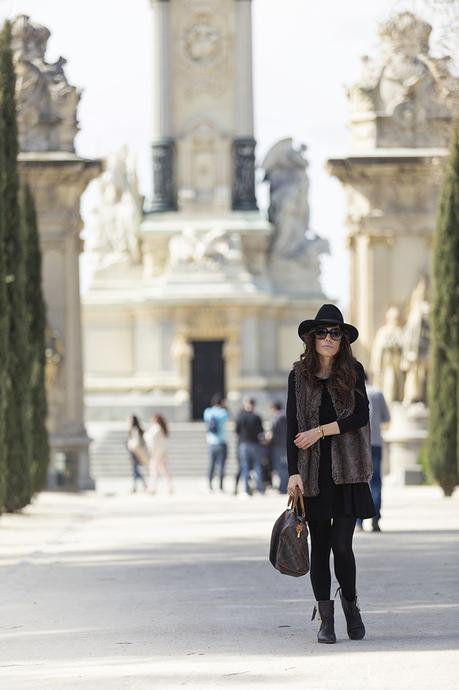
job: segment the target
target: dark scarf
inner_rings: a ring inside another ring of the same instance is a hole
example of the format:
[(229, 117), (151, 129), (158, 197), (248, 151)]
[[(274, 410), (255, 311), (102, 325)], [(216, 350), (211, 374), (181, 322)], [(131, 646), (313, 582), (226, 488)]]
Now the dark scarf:
[[(372, 463), (369, 421), (365, 426), (355, 430), (330, 436), (331, 442), (331, 455), (332, 477), (336, 484), (368, 482), (372, 475)], [(302, 432), (319, 426), (319, 412), (322, 390), (321, 386), (311, 387), (301, 371), (301, 362), (297, 361), (294, 365), (298, 431)], [(303, 481), (305, 496), (314, 496), (319, 494), (318, 482), (320, 455), (320, 440), (307, 449), (298, 449), (298, 470)], [(343, 401), (340, 397), (339, 393), (331, 380), (327, 380), (325, 384), (329, 392), (338, 420), (353, 414), (355, 402), (355, 391), (353, 390), (348, 401)]]

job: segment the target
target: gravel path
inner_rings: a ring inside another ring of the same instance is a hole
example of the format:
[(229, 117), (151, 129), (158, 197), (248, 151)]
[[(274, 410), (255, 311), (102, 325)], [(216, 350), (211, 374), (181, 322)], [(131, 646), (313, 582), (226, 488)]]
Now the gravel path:
[(131, 689), (284, 687), (288, 684), (313, 690), (456, 689), (459, 675), (459, 493), (447, 500), (436, 487), (384, 488), (382, 534), (356, 533), (354, 541), (358, 575), (357, 588), (367, 635), (363, 641), (351, 641), (346, 636), (344, 614), (336, 597), (336, 645), (319, 645), (316, 640), (318, 620), (310, 621), (314, 598), (309, 579), (283, 577), (270, 566), (267, 556), (271, 526), (284, 507), (284, 498), (273, 493), (244, 500), (228, 494), (208, 494), (202, 481), (177, 480), (174, 496), (129, 494), (127, 483), (108, 481), (99, 484), (98, 492), (79, 495), (45, 493), (21, 515), (8, 515), (0, 517), (0, 688), (7, 690)]

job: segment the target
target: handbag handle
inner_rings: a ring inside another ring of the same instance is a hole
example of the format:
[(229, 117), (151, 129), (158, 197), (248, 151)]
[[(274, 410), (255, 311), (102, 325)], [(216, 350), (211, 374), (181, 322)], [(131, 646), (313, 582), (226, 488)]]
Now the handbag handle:
[(290, 495), (288, 501), (288, 509), (292, 503), (292, 509), (293, 511), (298, 510), (298, 500), (300, 503), (301, 511), (301, 515), (304, 519), (305, 517), (305, 510), (303, 497), (300, 491), (295, 491), (295, 495), (294, 497)]

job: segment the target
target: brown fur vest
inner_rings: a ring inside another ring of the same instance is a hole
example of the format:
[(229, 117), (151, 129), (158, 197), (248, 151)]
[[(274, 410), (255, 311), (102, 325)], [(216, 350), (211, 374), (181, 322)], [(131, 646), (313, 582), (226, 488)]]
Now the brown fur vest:
[[(372, 463), (370, 433), (369, 421), (365, 426), (342, 434), (331, 435), (331, 455), (332, 477), (336, 484), (368, 482), (372, 475)], [(298, 431), (302, 432), (319, 426), (319, 410), (322, 390), (321, 386), (310, 388), (300, 368), (301, 363), (297, 360), (294, 364)], [(305, 496), (314, 496), (319, 494), (318, 480), (320, 455), (320, 440), (307, 449), (298, 449), (298, 470), (303, 481)], [(337, 421), (353, 413), (355, 401), (353, 390), (351, 400), (347, 405), (340, 399), (337, 391), (331, 382), (327, 380), (326, 385), (330, 394), (337, 416)]]

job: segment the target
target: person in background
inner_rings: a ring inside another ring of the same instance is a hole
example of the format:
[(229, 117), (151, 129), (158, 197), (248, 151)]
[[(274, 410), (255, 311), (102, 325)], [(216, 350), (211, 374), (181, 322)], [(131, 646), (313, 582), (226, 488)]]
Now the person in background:
[(203, 417), (207, 425), (207, 441), (209, 449), (209, 467), (208, 478), (210, 491), (214, 491), (212, 484), (217, 465), (219, 469), (220, 491), (224, 490), (223, 486), (225, 471), (225, 465), (228, 451), (227, 440), (226, 424), (229, 418), (229, 413), (226, 407), (224, 398), (219, 392), (212, 397), (211, 406), (205, 409)]
[(135, 493), (137, 490), (137, 481), (141, 481), (145, 490), (147, 487), (147, 483), (143, 474), (140, 469), (142, 464), (141, 460), (146, 454), (144, 435), (141, 425), (137, 416), (131, 415), (129, 419), (129, 426), (127, 442), (128, 451), (130, 455), (132, 468), (133, 484), (132, 492)]
[(272, 416), (271, 429), (266, 435), (269, 445), (271, 453), (272, 467), (279, 479), (279, 491), (282, 495), (287, 493), (288, 479), (289, 478), (288, 469), (286, 444), (287, 432), (287, 418), (282, 405), (278, 400), (271, 405)]
[(168, 485), (169, 494), (173, 494), (173, 485), (168, 466), (168, 439), (169, 433), (167, 424), (165, 418), (159, 414), (152, 415), (152, 423), (145, 433), (144, 437), (149, 456), (149, 473), (150, 485), (149, 489), (150, 493), (155, 494), (158, 487), (158, 480), (160, 476), (164, 477)]
[[(381, 504), (382, 482), (381, 468), (383, 440), (381, 434), (381, 425), (389, 422), (391, 418), (390, 413), (383, 392), (376, 387), (368, 383), (368, 377), (365, 371), (366, 388), (369, 401), (369, 409), (371, 440), (371, 448), (373, 467), (373, 473), (370, 483), (370, 487), (375, 507), (377, 513), (372, 519), (372, 532), (381, 532), (379, 522), (381, 515)], [(359, 518), (357, 522), (358, 529), (363, 530), (363, 520)]]
[(263, 478), (262, 455), (263, 451), (261, 443), (264, 441), (264, 431), (261, 417), (254, 411), (256, 403), (254, 399), (250, 398), (245, 398), (243, 402), (243, 408), (238, 415), (236, 421), (236, 432), (239, 438), (239, 445), (241, 468), (241, 477), (244, 487), (245, 495), (251, 495), (252, 492), (250, 487), (249, 478), (251, 468), (254, 468), (256, 479), (256, 486), (259, 493), (264, 494), (265, 490)]
[(237, 437), (236, 452), (237, 467), (237, 471), (235, 477), (234, 495), (238, 495), (238, 487), (241, 475), (241, 469), (240, 448), (240, 444), (239, 437)]

